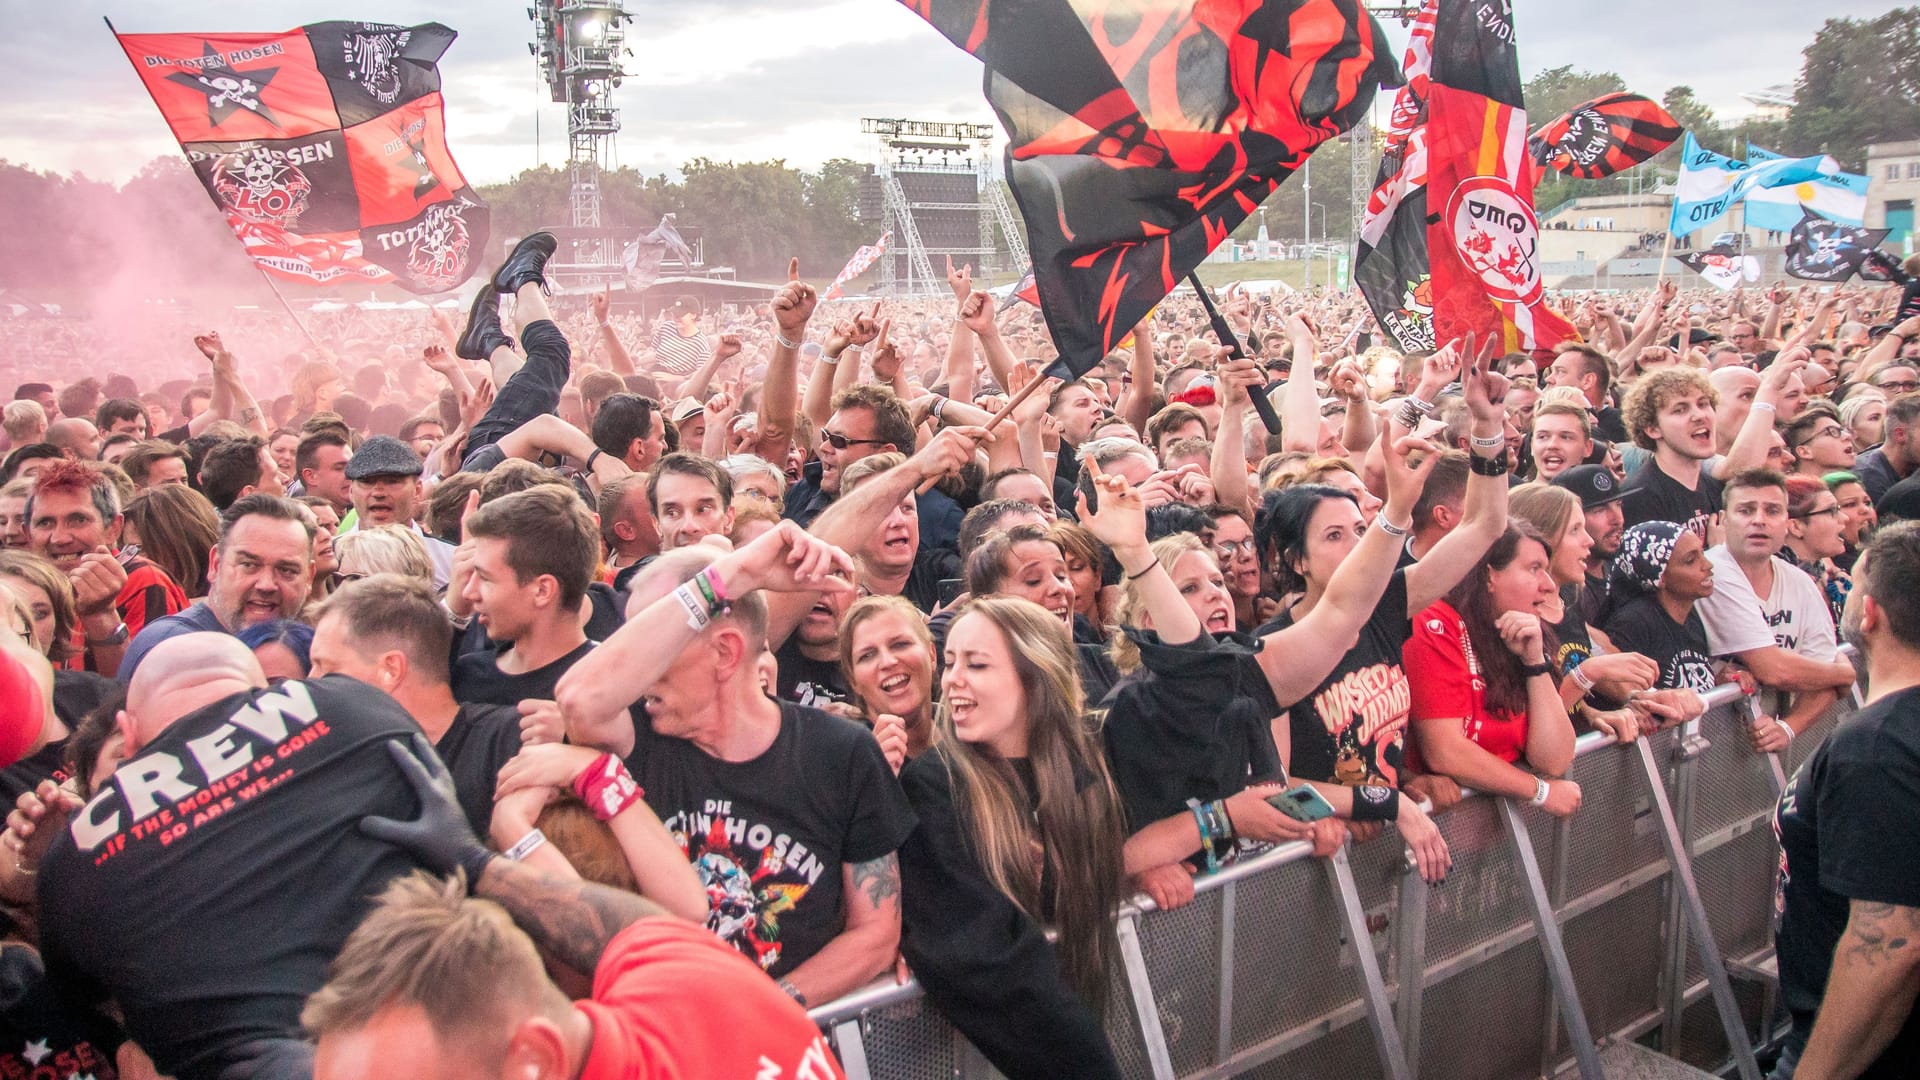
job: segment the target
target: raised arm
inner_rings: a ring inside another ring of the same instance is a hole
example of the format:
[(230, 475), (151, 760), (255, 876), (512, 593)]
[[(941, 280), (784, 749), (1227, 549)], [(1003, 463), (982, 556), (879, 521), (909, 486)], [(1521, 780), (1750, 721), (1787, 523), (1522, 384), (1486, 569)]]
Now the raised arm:
[(1014, 360), (998, 328), (995, 309), (990, 295), (983, 292), (975, 292), (961, 301), (958, 311), (960, 323), (979, 339), (989, 369), (1002, 390), (1008, 390)]
[[(201, 429), (219, 419), (235, 420), (253, 434), (267, 440), (271, 434), (264, 415), (253, 395), (238, 374), (236, 358), (223, 344), (217, 331), (194, 338), (195, 344), (212, 363), (213, 391), (208, 409), (193, 421), (198, 422), (204, 417), (208, 417)], [(190, 434), (200, 434), (190, 422)]]
[(706, 400), (715, 373), (720, 366), (739, 354), (742, 348), (742, 342), (737, 334), (723, 334), (716, 339), (706, 361), (678, 387), (678, 396)]
[[(1464, 519), (1406, 572), (1410, 611), (1420, 611), (1448, 593), (1468, 572), (1505, 530), (1508, 522), (1507, 498), (1509, 487), (1505, 473), (1486, 475), (1476, 470), (1470, 473), (1464, 497)], [(1505, 456), (1504, 400), (1509, 381), (1489, 367), (1492, 340), (1482, 356), (1469, 336), (1465, 355), (1473, 359), (1462, 381), (1472, 419), (1470, 453), (1486, 462)]]
[(1091, 456), (1084, 461), (1093, 485), (1098, 491), (1099, 512), (1089, 512), (1085, 492), (1075, 491), (1080, 522), (1113, 552), (1123, 574), (1138, 589), (1161, 642), (1168, 645), (1182, 645), (1199, 639), (1205, 630), (1175, 583), (1168, 568), (1156, 558), (1147, 539), (1144, 501), (1138, 491), (1124, 477), (1103, 473)]
[(1230, 360), (1218, 368), (1218, 380), (1224, 388), (1224, 402), (1209, 464), (1210, 475), (1218, 502), (1251, 513), (1253, 508), (1245, 443), (1246, 420), (1251, 410), (1251, 394), (1264, 392), (1266, 376), (1252, 360)]
[(1282, 396), (1281, 415), (1284, 450), (1313, 454), (1319, 446), (1321, 417), (1314, 376), (1317, 356), (1317, 343), (1311, 331), (1297, 314), (1287, 317), (1286, 327), (1292, 347), (1291, 365)]
[(1724, 481), (1739, 472), (1763, 466), (1770, 448), (1770, 437), (1778, 420), (1778, 406), (1785, 393), (1787, 382), (1806, 369), (1811, 355), (1805, 348), (1796, 348), (1782, 354), (1765, 370), (1746, 418), (1724, 457), (1714, 468), (1713, 476)]
[[(832, 401), (839, 388), (837, 384), (844, 356), (851, 347), (867, 345), (880, 333), (880, 324), (877, 320), (880, 304), (876, 303), (873, 313), (867, 316), (856, 312), (851, 322), (836, 324), (823, 346), (822, 354), (810, 375), (804, 398), (803, 412), (816, 427), (823, 427), (832, 416)], [(860, 357), (856, 354), (848, 362), (852, 369), (857, 369)]]
[(1378, 418), (1373, 408), (1364, 375), (1353, 360), (1340, 360), (1329, 375), (1330, 392), (1346, 402), (1342, 440), (1342, 445), (1351, 453), (1364, 453), (1377, 441), (1379, 430)]
[(604, 288), (602, 293), (592, 297), (590, 303), (597, 325), (599, 340), (607, 349), (612, 370), (623, 376), (635, 373), (635, 366), (630, 355), (622, 343), (610, 322), (610, 284)]
[(785, 465), (794, 433), (794, 424), (798, 406), (798, 351), (818, 299), (816, 289), (800, 280), (797, 257), (790, 261), (788, 282), (774, 298), (771, 305), (776, 321), (776, 342), (763, 384), (757, 426), (757, 438), (751, 452), (770, 462)]

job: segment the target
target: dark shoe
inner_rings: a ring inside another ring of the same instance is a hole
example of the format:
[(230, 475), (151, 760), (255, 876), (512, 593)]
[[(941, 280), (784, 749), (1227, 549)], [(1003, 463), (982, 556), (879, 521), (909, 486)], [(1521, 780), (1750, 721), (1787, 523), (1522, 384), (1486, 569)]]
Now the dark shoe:
[(549, 232), (536, 232), (520, 240), (514, 249), (493, 276), (493, 284), (500, 293), (514, 293), (524, 284), (532, 282), (544, 283), (544, 265), (557, 249), (557, 239)]
[(499, 293), (489, 284), (482, 287), (472, 304), (467, 323), (456, 345), (455, 354), (463, 359), (486, 361), (496, 347), (512, 344), (512, 339), (504, 333), (499, 318)]

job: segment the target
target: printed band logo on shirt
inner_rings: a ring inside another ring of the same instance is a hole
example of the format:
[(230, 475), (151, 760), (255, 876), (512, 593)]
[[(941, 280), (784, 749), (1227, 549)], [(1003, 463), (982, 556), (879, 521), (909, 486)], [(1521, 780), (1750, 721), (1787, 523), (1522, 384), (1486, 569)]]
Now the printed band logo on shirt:
[(708, 799), (700, 812), (682, 812), (669, 817), (664, 823), (691, 862), (707, 894), (709, 906), (708, 929), (766, 969), (781, 960), (780, 917), (796, 907), (828, 868), (818, 855), (797, 839), (768, 825), (733, 816), (732, 800)]
[(96, 865), (127, 849), (130, 843), (156, 839), (164, 846), (286, 781), (295, 771), (287, 759), (330, 733), (304, 683), (290, 682), (278, 690), (260, 694), (207, 733), (185, 741), (184, 753), (153, 751), (124, 762), (102, 788), (74, 817), (69, 829), (78, 850), (90, 853), (104, 846), (94, 860)]

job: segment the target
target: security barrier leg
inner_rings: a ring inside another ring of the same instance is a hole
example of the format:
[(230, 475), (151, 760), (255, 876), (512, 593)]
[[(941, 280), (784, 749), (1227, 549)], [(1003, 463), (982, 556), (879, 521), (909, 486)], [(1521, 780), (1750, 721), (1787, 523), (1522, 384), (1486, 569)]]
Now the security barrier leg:
[(1368, 1023), (1374, 1039), (1384, 1075), (1400, 1080), (1411, 1080), (1412, 1073), (1397, 1029), (1352, 872), (1349, 857), (1350, 845), (1343, 844), (1326, 863), (1345, 927), (1360, 969)]
[(1117, 926), (1118, 940), (1141, 1036), (1155, 1080), (1174, 1080), (1175, 1074), (1138, 934), (1136, 914), (1121, 918)]
[(1396, 951), (1398, 984), (1397, 1023), (1405, 1059), (1415, 1069), (1420, 1059), (1421, 1010), (1425, 983), (1426, 924), (1429, 886), (1418, 873), (1410, 852), (1401, 876), (1397, 914), (1399, 939)]
[(1645, 740), (1638, 740), (1637, 745), (1643, 771), (1661, 828), (1661, 835), (1672, 870), (1672, 881), (1684, 907), (1689, 935), (1695, 943), (1719, 1016), (1742, 1080), (1760, 1080), (1761, 1075), (1753, 1051), (1751, 1039), (1739, 1010), (1723, 960), (1714, 938), (1692, 869), (1690, 855), (1674, 815), (1651, 748)]
[(861, 1022), (857, 1018), (840, 1023), (833, 1028), (833, 1036), (836, 1052), (847, 1080), (872, 1080), (866, 1055)]
[(1605, 1080), (1598, 1052), (1581, 1006), (1557, 920), (1532, 843), (1530, 831), (1511, 799), (1496, 800), (1526, 882), (1536, 928), (1563, 1022), (1584, 1080)]

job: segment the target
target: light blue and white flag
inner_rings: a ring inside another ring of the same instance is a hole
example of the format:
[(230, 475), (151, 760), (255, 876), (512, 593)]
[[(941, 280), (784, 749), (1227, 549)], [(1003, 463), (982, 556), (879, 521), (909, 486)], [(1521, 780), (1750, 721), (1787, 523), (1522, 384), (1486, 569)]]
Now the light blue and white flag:
[(1687, 132), (1669, 231), (1675, 238), (1685, 236), (1716, 221), (1752, 190), (1798, 184), (1821, 176), (1822, 157), (1779, 159), (1757, 163), (1741, 161), (1706, 150)]
[[(1749, 227), (1786, 233), (1800, 223), (1806, 211), (1812, 211), (1832, 221), (1855, 226), (1863, 226), (1869, 176), (1842, 172), (1835, 160), (1829, 156), (1822, 159), (1822, 175), (1796, 184), (1751, 190), (1746, 197), (1745, 221)], [(1748, 159), (1753, 165), (1783, 159), (1782, 155), (1757, 147), (1749, 147)]]

